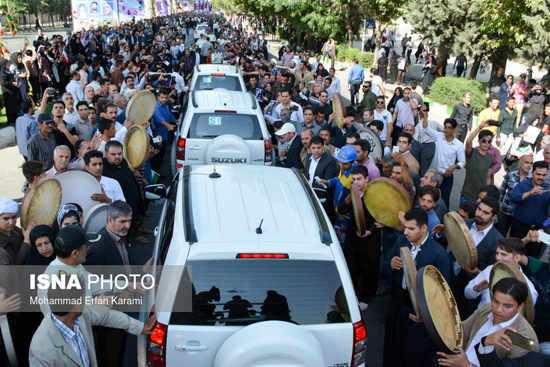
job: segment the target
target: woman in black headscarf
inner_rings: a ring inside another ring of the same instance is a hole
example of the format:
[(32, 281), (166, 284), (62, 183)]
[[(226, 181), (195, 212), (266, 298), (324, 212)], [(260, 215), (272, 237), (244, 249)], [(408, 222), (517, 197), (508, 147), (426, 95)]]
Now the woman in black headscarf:
[[(48, 265), (56, 258), (54, 243), (56, 237), (53, 229), (46, 225), (38, 225), (31, 230), (29, 237), (31, 244), (22, 281), (28, 283), (22, 286), (22, 290), (27, 294), (22, 294), (22, 299), (29, 299), (36, 296), (36, 290), (30, 290), (29, 282), (31, 274), (37, 275), (43, 274)], [(32, 338), (35, 332), (43, 320), (43, 315), (38, 305), (33, 312), (25, 312), (23, 317), (17, 319), (17, 352), (18, 356), (28, 356), (29, 349)], [(25, 361), (21, 357), (20, 361)]]
[(15, 80), (15, 76), (9, 71), (10, 64), (7, 59), (0, 59), (0, 75), (1, 89), (3, 94), (5, 105), (8, 125), (14, 126), (23, 100), (21, 94), (19, 87), (19, 83)]
[(22, 100), (25, 100), (29, 98), (28, 96), (29, 88), (27, 82), (27, 71), (25, 66), (22, 61), (23, 57), (21, 52), (15, 52), (10, 55), (10, 67), (9, 69), (12, 74), (14, 74), (15, 80), (19, 84), (19, 88), (21, 92)]
[(320, 75), (324, 78), (328, 77), (329, 75), (328, 71), (325, 69), (322, 63), (319, 63), (317, 68), (316, 75)]

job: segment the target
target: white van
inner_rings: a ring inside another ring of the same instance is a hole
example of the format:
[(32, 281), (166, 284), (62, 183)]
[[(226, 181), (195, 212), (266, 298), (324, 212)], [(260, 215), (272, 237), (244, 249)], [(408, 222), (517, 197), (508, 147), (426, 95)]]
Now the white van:
[(171, 153), (172, 173), (175, 174), (177, 170), (186, 165), (209, 164), (236, 164), (273, 165), (275, 160), (273, 148), (263, 140), (270, 138), (261, 108), (253, 95), (247, 92), (209, 91), (192, 91), (182, 111), (183, 120), (179, 125), (174, 144)]
[(147, 292), (140, 319), (145, 320), (153, 309), (158, 313), (154, 337), (138, 336), (138, 366), (172, 366), (223, 367), (280, 366), (306, 367), (365, 366), (367, 333), (341, 247), (319, 200), (301, 173), (294, 169), (239, 165), (216, 166), (185, 166), (175, 178), (161, 214), (154, 250), (157, 261), (152, 271), (156, 274), (162, 269), (155, 292)]
[(190, 90), (223, 90), (243, 92), (247, 91), (239, 66), (224, 64), (202, 64), (194, 66), (193, 73), (191, 80)]

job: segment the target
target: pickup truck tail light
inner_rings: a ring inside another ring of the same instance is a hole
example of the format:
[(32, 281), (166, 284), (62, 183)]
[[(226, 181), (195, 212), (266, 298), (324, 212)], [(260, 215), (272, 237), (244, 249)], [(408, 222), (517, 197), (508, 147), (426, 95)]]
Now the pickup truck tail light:
[(353, 353), (351, 367), (356, 367), (363, 366), (366, 360), (367, 332), (363, 318), (362, 316), (359, 322), (353, 324), (354, 332), (354, 338)]
[(176, 156), (177, 160), (185, 160), (185, 147), (186, 139), (181, 137), (182, 136), (178, 136), (177, 142), (176, 145)]

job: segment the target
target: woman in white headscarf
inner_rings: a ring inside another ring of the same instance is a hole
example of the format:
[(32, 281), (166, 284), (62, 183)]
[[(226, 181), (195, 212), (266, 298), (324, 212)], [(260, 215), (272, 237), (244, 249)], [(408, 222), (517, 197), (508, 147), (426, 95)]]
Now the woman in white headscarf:
[(5, 198), (0, 200), (0, 248), (6, 251), (13, 265), (25, 265), (30, 245), (29, 233), (36, 224), (36, 220), (32, 220), (25, 231), (15, 225), (17, 220), (18, 204), (12, 199)]

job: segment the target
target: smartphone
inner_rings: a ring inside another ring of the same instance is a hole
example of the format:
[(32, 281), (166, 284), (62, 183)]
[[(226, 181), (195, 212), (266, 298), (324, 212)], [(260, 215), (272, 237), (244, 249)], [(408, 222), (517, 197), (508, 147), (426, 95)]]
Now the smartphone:
[(539, 230), (538, 233), (538, 239), (543, 243), (547, 245), (549, 245), (550, 243), (550, 235), (546, 233), (541, 230)]
[(153, 143), (157, 144), (162, 142), (162, 137), (155, 137), (157, 138), (153, 138)]
[(334, 154), (335, 156), (339, 154), (340, 148), (335, 148)]
[(509, 336), (512, 340), (513, 344), (517, 346), (527, 350), (531, 350), (534, 344), (534, 340), (529, 337), (512, 331), (513, 330), (507, 329), (504, 333)]
[(400, 152), (399, 151), (399, 147), (397, 146), (393, 146), (392, 149), (392, 153)]

